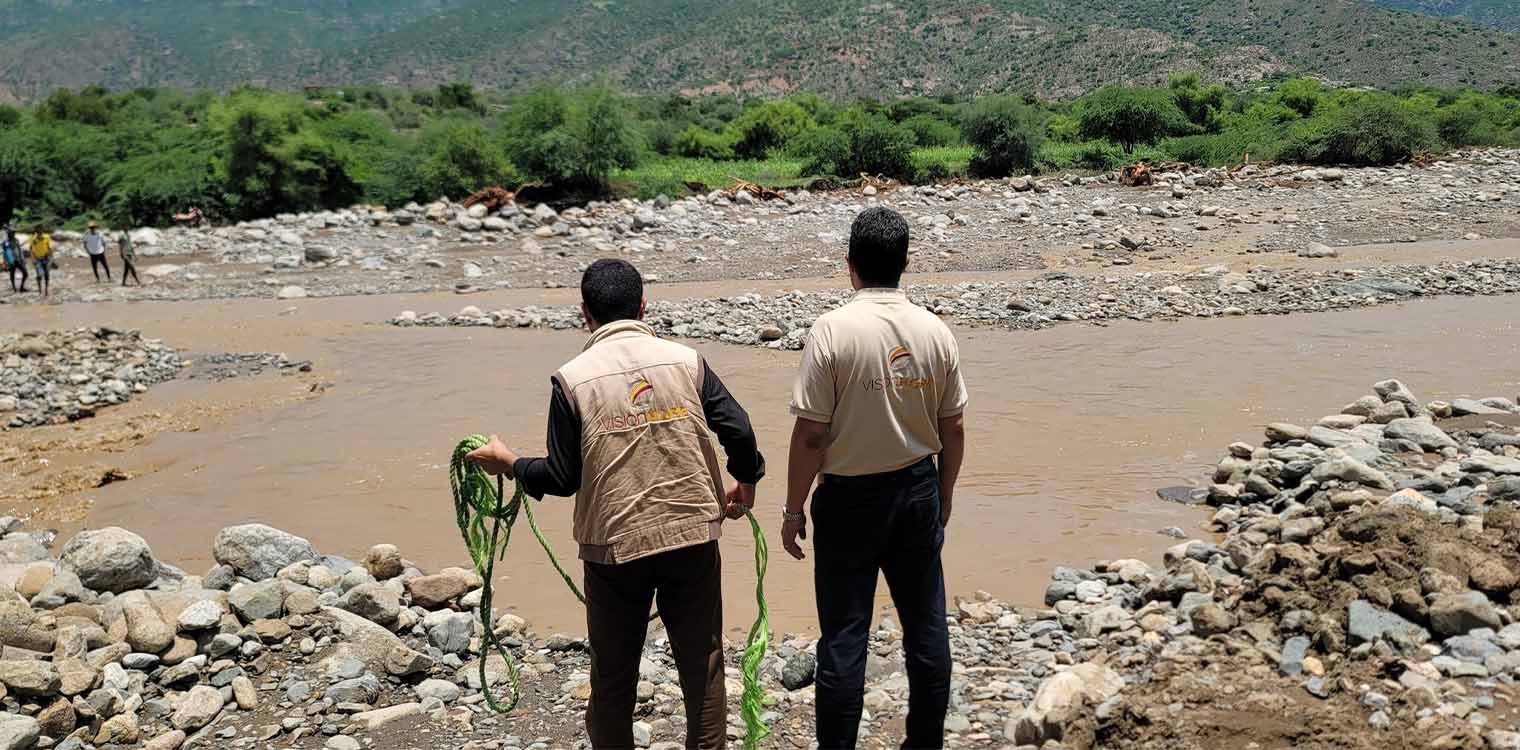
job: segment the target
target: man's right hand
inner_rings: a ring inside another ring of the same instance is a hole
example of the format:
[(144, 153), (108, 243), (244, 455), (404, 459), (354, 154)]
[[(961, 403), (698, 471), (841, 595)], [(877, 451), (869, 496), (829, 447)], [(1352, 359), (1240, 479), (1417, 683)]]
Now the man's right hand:
[(784, 521), (782, 528), (782, 540), (784, 549), (795, 559), (800, 560), (805, 559), (805, 554), (798, 543), (798, 539), (806, 540), (807, 536), (806, 520), (801, 520), (795, 521)]
[(745, 513), (754, 507), (756, 486), (752, 484), (737, 483), (726, 494), (726, 501), (725, 514), (728, 519), (735, 520), (744, 517)]

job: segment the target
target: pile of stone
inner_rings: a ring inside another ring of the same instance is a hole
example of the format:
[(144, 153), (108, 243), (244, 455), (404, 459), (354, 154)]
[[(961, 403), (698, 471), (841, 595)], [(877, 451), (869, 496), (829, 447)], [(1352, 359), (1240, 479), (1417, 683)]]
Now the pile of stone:
[(1520, 748), (1520, 723), (1507, 710), (1520, 674), (1520, 442), (1520, 406), (1506, 397), (1424, 403), (1399, 381), (1391, 380), (1314, 425), (1268, 424), (1262, 445), (1233, 444), (1201, 496), (1215, 507), (1210, 523), (1220, 537), (1179, 543), (1165, 554), (1165, 568), (1153, 571), (1131, 561), (1104, 562), (1089, 570), (1058, 568), (1045, 595), (1064, 629), (1082, 639), (1078, 662), (1104, 665), (1090, 675), (1057, 676), (1043, 684), (1012, 726), (1008, 739), (1024, 746), (1057, 739), (1073, 747), (1160, 748), (1207, 746), (1221, 715), (1253, 729), (1236, 736), (1268, 746), (1283, 740), (1294, 746), (1487, 747)]
[(153, 385), (176, 377), (184, 363), (177, 351), (136, 331), (119, 331), (101, 326), (68, 330), (0, 335), (0, 419), (9, 429), (90, 417), (101, 407), (124, 403)]
[[(1260, 268), (1241, 274), (1220, 266), (1189, 273), (1155, 273), (1109, 278), (1054, 271), (1031, 281), (909, 286), (908, 295), (916, 304), (964, 324), (1034, 330), (1073, 321), (1147, 320), (1327, 311), (1448, 295), (1494, 295), (1520, 292), (1520, 259), (1499, 259), (1330, 271)], [(646, 319), (664, 335), (784, 349), (800, 349), (815, 318), (845, 303), (850, 296), (842, 291), (792, 292), (771, 295), (753, 294), (709, 299), (653, 300)], [(583, 325), (578, 308), (567, 306), (532, 306), (487, 312), (469, 305), (453, 315), (404, 311), (388, 322), (398, 326), (478, 326), (573, 329)]]

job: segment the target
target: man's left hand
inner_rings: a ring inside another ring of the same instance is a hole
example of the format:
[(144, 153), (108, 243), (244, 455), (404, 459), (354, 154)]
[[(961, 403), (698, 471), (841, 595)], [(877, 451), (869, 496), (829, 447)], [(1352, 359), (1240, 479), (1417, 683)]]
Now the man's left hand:
[(467, 454), (465, 458), (491, 475), (505, 475), (510, 478), (518, 456), (500, 440), (498, 436), (492, 435), (487, 444)]
[(726, 501), (725, 514), (728, 519), (735, 520), (743, 517), (748, 510), (752, 509), (755, 501), (755, 485), (739, 483), (733, 486), (726, 494)]

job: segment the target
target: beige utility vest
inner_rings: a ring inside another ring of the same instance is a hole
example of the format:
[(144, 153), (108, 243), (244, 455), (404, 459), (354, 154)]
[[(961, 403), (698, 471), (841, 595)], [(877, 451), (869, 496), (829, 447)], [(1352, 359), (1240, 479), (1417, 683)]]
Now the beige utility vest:
[(723, 493), (715, 437), (707, 426), (701, 400), (703, 363), (694, 349), (661, 339), (644, 322), (624, 320), (602, 326), (591, 336), (582, 353), (554, 374), (582, 425), (582, 475), (574, 512), (574, 533), (583, 561), (616, 564), (717, 539), (721, 530)]

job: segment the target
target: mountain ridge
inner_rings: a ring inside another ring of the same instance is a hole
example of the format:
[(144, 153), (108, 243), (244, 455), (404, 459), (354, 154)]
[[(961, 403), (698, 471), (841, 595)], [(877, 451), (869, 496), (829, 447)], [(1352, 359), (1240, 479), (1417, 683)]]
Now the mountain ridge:
[(1173, 72), (1196, 71), (1211, 79), (1242, 85), (1275, 74), (1306, 73), (1337, 81), (1386, 87), (1409, 84), (1490, 88), (1520, 82), (1520, 35), (1463, 21), (1440, 20), (1408, 10), (1485, 16), (1500, 0), (1377, 0), (1394, 11), (1357, 0), (924, 0), (734, 0), (724, 3), (672, 0), (332, 0), (318, 3), (295, 0), (10, 0), (0, 3), (0, 39), (9, 53), (0, 60), (0, 97), (34, 100), (54, 88), (102, 85), (116, 89), (159, 85), (224, 89), (247, 83), (283, 88), (364, 83), (427, 85), (463, 79), (488, 88), (517, 89), (544, 81), (580, 81), (605, 76), (638, 91), (746, 91), (763, 95), (803, 89), (839, 96), (1026, 91), (1049, 97), (1075, 96), (1109, 82), (1157, 83)]

